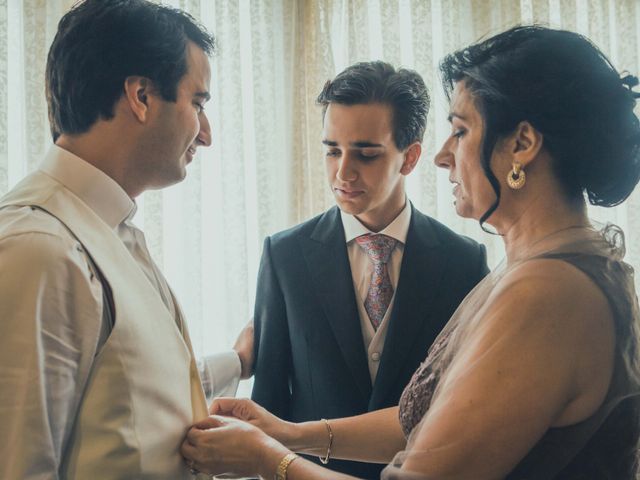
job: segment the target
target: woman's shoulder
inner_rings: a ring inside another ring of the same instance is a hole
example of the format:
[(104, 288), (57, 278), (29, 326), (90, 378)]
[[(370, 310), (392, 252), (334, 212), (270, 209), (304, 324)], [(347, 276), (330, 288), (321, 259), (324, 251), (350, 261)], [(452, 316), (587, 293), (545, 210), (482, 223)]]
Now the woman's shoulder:
[[(546, 385), (563, 385), (555, 390), (547, 392), (552, 398), (562, 399), (551, 425), (557, 426), (575, 423), (589, 417), (604, 399), (611, 377), (616, 340), (616, 331), (613, 313), (603, 292), (584, 272), (567, 262), (556, 259), (539, 258), (523, 262), (510, 270), (498, 283), (481, 322), (486, 326), (484, 342), (488, 345), (509, 344), (512, 348), (504, 348), (504, 355), (499, 358), (502, 363), (522, 363), (529, 375), (540, 375)], [(559, 391), (562, 395), (554, 397)]]
[(594, 279), (573, 263), (554, 258), (535, 258), (516, 264), (498, 281), (488, 301), (488, 319), (495, 318), (499, 321), (515, 322), (515, 325), (522, 324), (523, 329), (540, 328), (552, 329), (558, 336), (586, 340), (580, 336), (597, 338), (598, 332), (612, 328), (612, 314), (606, 294)]
[(528, 299), (534, 300), (549, 296), (551, 299), (568, 295), (580, 294), (582, 288), (589, 287), (593, 283), (585, 273), (573, 263), (560, 258), (546, 257), (538, 257), (515, 263), (506, 269), (505, 273), (496, 284), (494, 291), (494, 296), (500, 296), (516, 294), (523, 295)]

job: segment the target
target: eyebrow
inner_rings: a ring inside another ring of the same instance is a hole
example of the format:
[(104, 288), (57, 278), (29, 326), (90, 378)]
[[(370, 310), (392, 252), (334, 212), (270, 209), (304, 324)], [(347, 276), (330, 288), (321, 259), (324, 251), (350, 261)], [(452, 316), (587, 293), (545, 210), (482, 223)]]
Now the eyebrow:
[(450, 123), (452, 121), (454, 117), (458, 118), (461, 120), (466, 121), (467, 119), (462, 115), (455, 112), (451, 112), (448, 116), (447, 119)]
[(204, 91), (202, 92), (197, 92), (193, 95), (196, 97), (202, 98), (206, 101), (209, 101), (211, 98), (211, 96), (209, 92), (208, 91)]
[[(357, 148), (383, 148), (384, 145), (367, 141), (357, 141), (352, 143), (351, 141), (350, 146)], [(325, 145), (335, 147), (339, 144), (335, 141), (323, 139), (322, 142)]]

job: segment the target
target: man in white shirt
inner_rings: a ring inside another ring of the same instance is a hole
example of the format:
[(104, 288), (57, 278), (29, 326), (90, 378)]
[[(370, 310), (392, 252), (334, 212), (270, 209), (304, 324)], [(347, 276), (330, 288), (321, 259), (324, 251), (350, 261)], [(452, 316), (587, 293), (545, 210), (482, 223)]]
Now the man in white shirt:
[[(338, 205), (315, 218), (266, 239), (259, 274), (255, 308), (256, 358), (253, 399), (280, 417), (296, 422), (345, 417), (396, 405), (403, 390), (435, 338), (462, 299), (488, 271), (484, 246), (456, 234), (435, 220), (419, 212), (406, 198), (404, 182), (419, 160), (430, 100), (423, 79), (415, 72), (403, 69), (397, 70), (382, 61), (354, 64), (326, 84), (317, 101), (323, 108), (326, 173)], [(327, 467), (362, 478), (379, 478), (381, 465), (330, 460)]]
[(203, 107), (209, 98), (210, 68), (207, 56), (213, 50), (213, 38), (186, 13), (143, 0), (88, 0), (75, 6), (61, 21), (49, 54), (46, 72), (47, 99), (54, 143), (40, 167), (0, 200), (0, 446), (2, 479), (162, 479), (189, 478), (191, 474), (177, 451), (187, 427), (207, 414), (201, 375), (209, 394), (234, 394), (240, 376), (249, 377), (252, 367), (253, 331), (246, 327), (236, 343), (235, 350), (195, 362), (184, 318), (166, 280), (150, 256), (142, 233), (131, 221), (137, 207), (133, 199), (146, 190), (160, 188), (181, 181), (198, 147), (211, 145), (211, 129)]

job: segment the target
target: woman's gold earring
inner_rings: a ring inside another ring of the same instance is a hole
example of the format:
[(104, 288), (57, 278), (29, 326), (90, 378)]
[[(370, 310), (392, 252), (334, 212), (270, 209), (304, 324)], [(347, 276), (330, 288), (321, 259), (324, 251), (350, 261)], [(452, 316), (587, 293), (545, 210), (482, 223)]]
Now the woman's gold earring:
[(514, 190), (518, 190), (522, 188), (526, 181), (526, 176), (524, 171), (520, 163), (514, 161), (512, 169), (509, 173), (507, 177), (507, 183), (510, 188)]

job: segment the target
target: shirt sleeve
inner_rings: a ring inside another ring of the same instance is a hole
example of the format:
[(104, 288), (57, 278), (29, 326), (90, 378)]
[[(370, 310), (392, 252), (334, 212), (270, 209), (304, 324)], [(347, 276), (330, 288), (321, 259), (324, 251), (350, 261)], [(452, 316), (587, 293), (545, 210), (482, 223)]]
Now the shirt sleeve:
[(214, 398), (222, 396), (235, 396), (237, 391), (241, 373), (241, 365), (239, 357), (235, 351), (231, 351), (219, 353), (207, 356), (202, 359), (200, 363), (200, 372), (205, 393), (208, 403)]
[(87, 255), (75, 238), (37, 232), (28, 232), (0, 238), (0, 384), (0, 478), (41, 479), (57, 479), (62, 455), (69, 439), (83, 391), (104, 330), (102, 285), (94, 274)]

